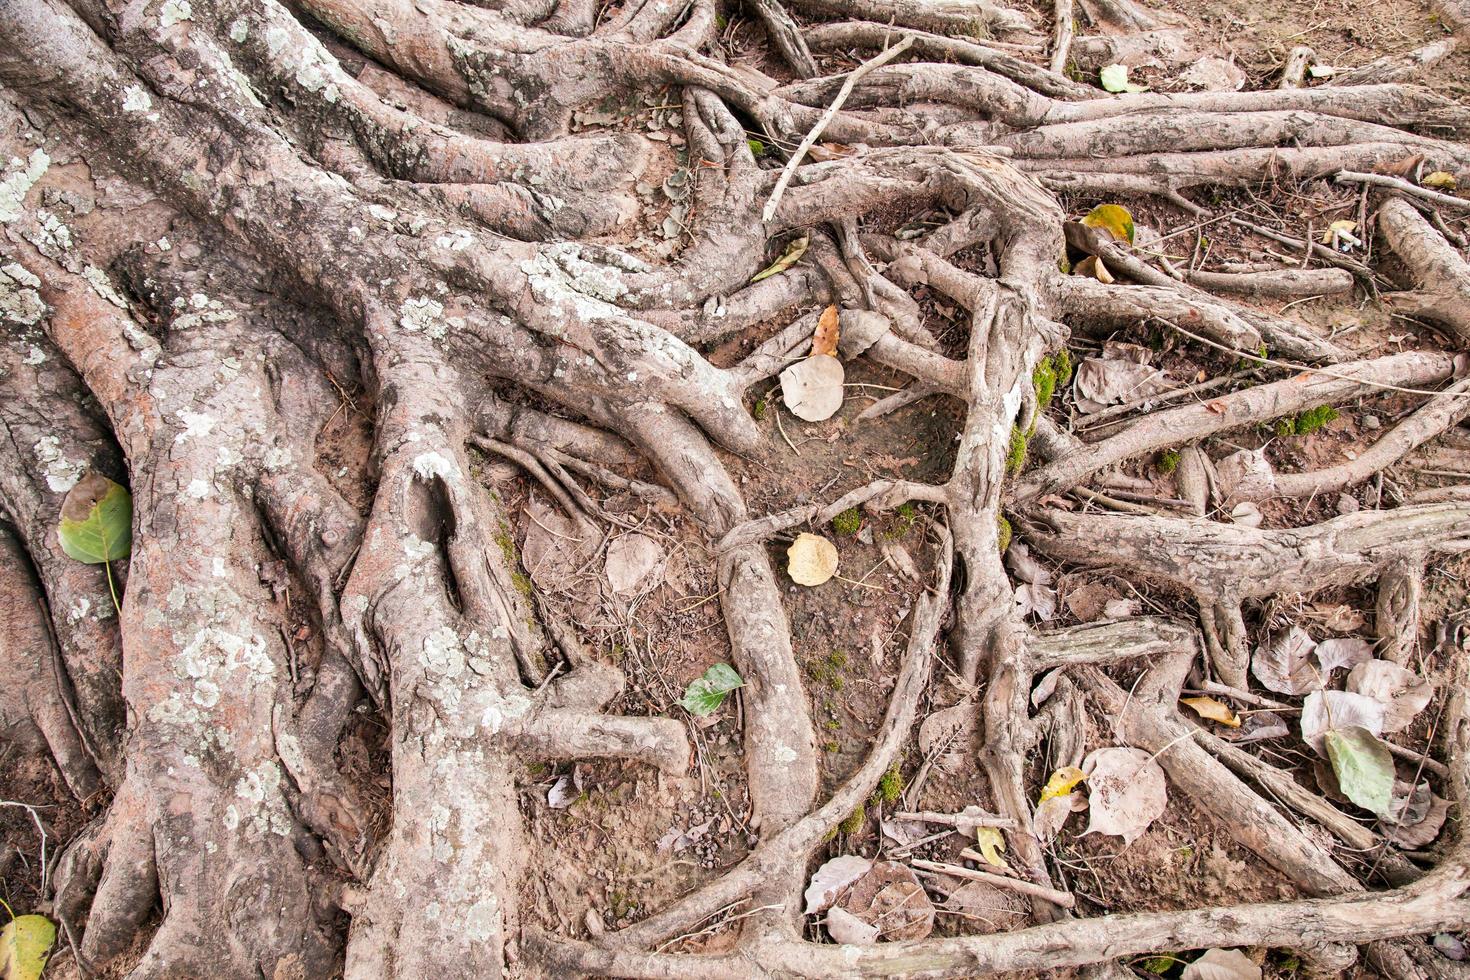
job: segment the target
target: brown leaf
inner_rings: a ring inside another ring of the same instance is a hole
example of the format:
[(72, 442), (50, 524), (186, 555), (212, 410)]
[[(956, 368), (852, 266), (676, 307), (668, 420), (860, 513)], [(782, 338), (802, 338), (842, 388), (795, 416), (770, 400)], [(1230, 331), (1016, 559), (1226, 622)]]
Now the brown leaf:
[(1211, 720), (1218, 722), (1232, 728), (1239, 728), (1242, 723), (1240, 718), (1228, 705), (1212, 697), (1200, 696), (1180, 698), (1182, 704), (1186, 704), (1202, 717)]
[(816, 355), (835, 355), (837, 351), (839, 338), (839, 310), (836, 303), (827, 307), (820, 316), (818, 325), (814, 333), (811, 354)]

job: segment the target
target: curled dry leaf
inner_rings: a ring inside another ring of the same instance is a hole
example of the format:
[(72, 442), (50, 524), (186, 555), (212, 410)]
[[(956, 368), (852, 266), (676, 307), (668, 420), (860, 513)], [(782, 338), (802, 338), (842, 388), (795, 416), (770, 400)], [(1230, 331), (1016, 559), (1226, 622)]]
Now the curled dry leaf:
[(1088, 256), (1076, 264), (1073, 268), (1073, 274), (1085, 277), (1093, 278), (1105, 284), (1112, 284), (1116, 282), (1115, 278), (1098, 257), (1094, 256)]
[(798, 584), (810, 587), (821, 585), (831, 579), (836, 572), (839, 561), (837, 549), (832, 542), (821, 536), (804, 532), (799, 534), (787, 551), (788, 561), (788, 575)]
[(809, 243), (809, 237), (804, 235), (791, 242), (775, 262), (755, 275), (749, 282), (754, 283), (787, 270), (798, 261), (807, 250)]
[[(1431, 792), (1427, 783), (1423, 783), (1414, 790), (1415, 806), (1400, 806), (1398, 820), (1385, 819), (1385, 835), (1389, 841), (1404, 849), (1416, 849), (1424, 847), (1436, 840), (1442, 829), (1450, 808), (1449, 801)], [(1407, 802), (1396, 799), (1390, 805), (1390, 817), (1394, 817), (1394, 804)], [(1426, 797), (1421, 806), (1416, 805), (1421, 796)], [(1408, 819), (1417, 815), (1417, 819)]]
[(1087, 808), (1086, 796), (1079, 792), (1072, 792), (1044, 799), (1037, 807), (1033, 815), (1032, 824), (1033, 831), (1040, 842), (1045, 845), (1056, 837), (1071, 814)]
[(1000, 829), (995, 827), (974, 827), (975, 837), (978, 848), (987, 863), (992, 866), (1006, 871), (1010, 870), (1003, 856), (1006, 849), (1005, 839)]
[(1262, 980), (1262, 969), (1237, 949), (1209, 949), (1198, 959), (1186, 966), (1181, 974), (1181, 980)]
[(662, 568), (664, 553), (657, 541), (645, 535), (636, 532), (621, 536), (608, 545), (605, 572), (613, 592), (622, 595), (644, 592), (657, 585), (661, 577), (653, 573)]
[(1361, 638), (1349, 637), (1328, 639), (1319, 643), (1314, 651), (1325, 677), (1335, 669), (1341, 667), (1350, 668), (1373, 659), (1373, 644)]
[(1376, 736), (1383, 732), (1384, 710), (1382, 704), (1371, 698), (1356, 693), (1327, 690), (1313, 692), (1305, 698), (1300, 723), (1304, 740), (1321, 755), (1326, 756), (1324, 738), (1326, 731), (1360, 727)]
[(1057, 594), (1055, 589), (1043, 583), (1024, 583), (1015, 589), (1015, 599), (1019, 614), (1023, 616), (1034, 615), (1041, 621), (1045, 622), (1055, 618), (1057, 609)]
[(1247, 81), (1247, 74), (1231, 61), (1216, 57), (1203, 57), (1179, 76), (1180, 80), (1190, 86), (1208, 91), (1239, 91)]
[(845, 373), (840, 360), (829, 354), (816, 354), (790, 365), (781, 372), (780, 378), (783, 402), (794, 415), (806, 421), (816, 422), (828, 419), (839, 410), (843, 402)]
[(1039, 797), (1039, 804), (1044, 803), (1051, 799), (1069, 794), (1079, 783), (1087, 779), (1087, 774), (1080, 768), (1073, 766), (1067, 766), (1055, 770), (1044, 787)]
[(1180, 698), (1181, 703), (1186, 704), (1202, 717), (1211, 720), (1218, 722), (1232, 728), (1240, 728), (1242, 724), (1241, 718), (1225, 703), (1212, 697), (1204, 696)]
[(1240, 450), (1214, 463), (1220, 491), (1228, 504), (1250, 499), (1257, 499), (1269, 495), (1275, 486), (1274, 471), (1263, 450)]
[(1083, 768), (1087, 773), (1090, 821), (1084, 834), (1099, 833), (1123, 837), (1124, 843), (1133, 843), (1167, 807), (1167, 786), (1164, 772), (1148, 753), (1132, 747), (1111, 747), (1093, 751), (1084, 761)]
[(803, 914), (810, 915), (824, 911), (832, 906), (841, 892), (872, 869), (872, 860), (856, 855), (841, 855), (826, 862), (815, 871), (804, 894), (805, 906)]
[(1381, 660), (1369, 660), (1353, 667), (1348, 676), (1346, 684), (1347, 691), (1370, 698), (1380, 704), (1383, 710), (1382, 732), (1397, 732), (1408, 726), (1416, 715), (1427, 706), (1432, 696), (1432, 687), (1414, 672), (1392, 662)]
[(849, 360), (863, 353), (891, 329), (891, 321), (884, 314), (867, 310), (844, 310), (840, 312), (838, 344), (841, 355)]
[(814, 332), (811, 354), (835, 355), (838, 349), (840, 332), (839, 323), (839, 310), (836, 304), (828, 306), (820, 316), (817, 328)]
[(1231, 519), (1233, 523), (1252, 528), (1259, 528), (1264, 520), (1264, 516), (1256, 504), (1249, 501), (1242, 501), (1234, 506), (1231, 511)]
[(1116, 241), (1133, 243), (1135, 238), (1135, 223), (1130, 211), (1122, 205), (1106, 203), (1095, 207), (1079, 222), (1084, 226), (1103, 230)]
[(828, 910), (824, 923), (831, 938), (838, 943), (857, 945), (871, 945), (877, 942), (880, 932), (878, 927), (865, 922), (843, 908), (835, 907)]
[(580, 796), (580, 791), (575, 787), (572, 775), (561, 775), (550, 787), (547, 794), (547, 804), (552, 809), (565, 809), (571, 806)]
[(1301, 627), (1293, 627), (1269, 635), (1266, 642), (1254, 651), (1251, 663), (1251, 672), (1264, 687), (1276, 693), (1292, 695), (1300, 695), (1322, 687), (1321, 676), (1311, 657), (1317, 643)]
[(1285, 736), (1290, 733), (1290, 728), (1281, 716), (1272, 711), (1251, 711), (1244, 716), (1241, 727), (1232, 735), (1226, 736), (1236, 743), (1244, 743)]
[(1005, 565), (1020, 582), (1048, 584), (1052, 579), (1051, 572), (1030, 554), (1029, 548), (1024, 542), (1013, 541), (1005, 553)]

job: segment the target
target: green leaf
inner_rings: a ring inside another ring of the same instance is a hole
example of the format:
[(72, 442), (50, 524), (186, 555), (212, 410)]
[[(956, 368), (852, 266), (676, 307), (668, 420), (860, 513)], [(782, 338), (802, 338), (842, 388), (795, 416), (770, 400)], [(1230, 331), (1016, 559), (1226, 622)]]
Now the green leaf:
[(1128, 66), (1120, 64), (1113, 64), (1102, 68), (1099, 73), (1101, 84), (1105, 91), (1112, 93), (1136, 93), (1146, 91), (1148, 86), (1128, 82)]
[(712, 713), (722, 705), (730, 691), (743, 686), (743, 680), (733, 668), (723, 663), (717, 663), (708, 668), (704, 674), (689, 684), (683, 697), (679, 703), (692, 714), (703, 717)]
[(809, 244), (809, 236), (803, 235), (790, 243), (777, 261), (754, 276), (749, 282), (754, 283), (784, 271), (792, 266), (800, 259), (807, 249)]
[(1126, 207), (1115, 204), (1102, 204), (1094, 208), (1080, 222), (1085, 226), (1095, 228), (1105, 231), (1115, 240), (1133, 243), (1135, 235), (1135, 225), (1132, 215)]
[(15, 918), (0, 931), (0, 980), (39, 980), (47, 961), (47, 954), (56, 937), (56, 926), (43, 916), (31, 914)]
[(1354, 726), (1342, 729), (1330, 729), (1324, 734), (1327, 753), (1342, 792), (1354, 803), (1376, 814), (1385, 815), (1389, 811), (1395, 774), (1393, 758), (1387, 747), (1367, 729)]
[(125, 557), (131, 552), (132, 497), (125, 488), (102, 475), (91, 471), (68, 492), (63, 502), (59, 530), (60, 542), (66, 554), (75, 560), (89, 564), (101, 564)]

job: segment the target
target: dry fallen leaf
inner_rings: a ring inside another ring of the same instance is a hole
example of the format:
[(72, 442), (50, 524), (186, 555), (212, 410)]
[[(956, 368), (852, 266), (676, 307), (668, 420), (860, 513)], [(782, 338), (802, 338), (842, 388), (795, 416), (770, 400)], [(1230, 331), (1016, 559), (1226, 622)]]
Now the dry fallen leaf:
[(1330, 675), (1331, 671), (1339, 667), (1352, 667), (1373, 659), (1373, 644), (1361, 638), (1349, 637), (1345, 638), (1330, 638), (1319, 643), (1314, 651), (1324, 675)]
[(1206, 696), (1182, 697), (1180, 702), (1187, 705), (1202, 717), (1218, 722), (1232, 728), (1239, 728), (1242, 724), (1241, 718), (1229, 706), (1215, 698)]
[(1457, 188), (1457, 178), (1452, 174), (1445, 171), (1434, 171), (1423, 178), (1421, 182), (1422, 186), (1438, 189), (1452, 191)]
[(1077, 784), (1088, 778), (1086, 774), (1080, 767), (1068, 766), (1055, 770), (1039, 796), (1039, 803), (1044, 803), (1048, 800), (1069, 794)]
[(841, 855), (826, 862), (815, 871), (804, 894), (806, 905), (802, 914), (809, 915), (824, 911), (829, 908), (844, 889), (869, 872), (873, 866), (873, 862), (866, 858), (854, 855)]
[(1002, 856), (1006, 849), (1006, 844), (1001, 830), (995, 827), (974, 827), (978, 849), (989, 865), (1007, 871), (1011, 870)]
[(1237, 949), (1209, 949), (1198, 959), (1186, 966), (1181, 974), (1181, 980), (1262, 980), (1262, 969)]
[(792, 413), (805, 421), (815, 422), (827, 420), (839, 410), (843, 402), (845, 373), (840, 360), (829, 354), (814, 354), (785, 368), (780, 375), (783, 402)]
[(892, 324), (890, 319), (882, 313), (866, 310), (842, 310), (839, 317), (838, 346), (843, 357), (849, 360), (860, 355), (890, 331)]
[(824, 923), (831, 938), (838, 943), (857, 945), (871, 945), (877, 942), (880, 932), (877, 926), (868, 924), (843, 908), (835, 907), (828, 910)]
[(1071, 814), (1087, 808), (1086, 797), (1079, 791), (1052, 797), (1042, 801), (1037, 807), (1033, 815), (1032, 826), (1033, 832), (1043, 845), (1049, 843), (1060, 831)]
[(1072, 274), (1081, 276), (1093, 278), (1105, 284), (1112, 284), (1116, 282), (1115, 278), (1098, 257), (1094, 256), (1088, 256), (1075, 265)]
[(1353, 667), (1348, 676), (1346, 684), (1347, 691), (1370, 698), (1379, 703), (1383, 709), (1383, 732), (1399, 732), (1409, 725), (1415, 716), (1427, 706), (1432, 696), (1432, 687), (1414, 672), (1392, 662), (1380, 660), (1368, 660)]
[(820, 316), (818, 325), (814, 333), (811, 355), (833, 355), (837, 354), (840, 331), (839, 326), (839, 310), (836, 304), (828, 306)]
[(658, 584), (662, 576), (653, 573), (662, 568), (664, 553), (660, 545), (652, 538), (635, 532), (621, 536), (608, 545), (605, 572), (613, 592), (622, 595), (644, 592)]
[(1097, 358), (1085, 358), (1077, 368), (1074, 385), (1079, 409), (1088, 413), (1095, 412), (1108, 405), (1138, 400), (1163, 391), (1168, 386), (1163, 373), (1150, 366), (1123, 359), (1106, 360)]
[(885, 861), (874, 863), (870, 871), (856, 881), (841, 900), (841, 907), (862, 921), (879, 928), (879, 938), (889, 941), (921, 939), (929, 935), (933, 928), (935, 913), (933, 905), (911, 869), (903, 865)]
[(1378, 700), (1352, 692), (1328, 690), (1311, 692), (1304, 701), (1300, 723), (1303, 737), (1319, 755), (1326, 755), (1324, 739), (1327, 731), (1361, 727), (1375, 736), (1382, 735), (1384, 723), (1384, 707)]
[(919, 727), (918, 742), (920, 749), (927, 757), (937, 752), (944, 753), (935, 760), (938, 767), (947, 770), (956, 768), (965, 759), (965, 751), (973, 739), (979, 714), (973, 701), (964, 700), (954, 706), (937, 711), (929, 715)]
[(1262, 685), (1273, 692), (1291, 695), (1300, 695), (1322, 687), (1321, 675), (1310, 659), (1316, 644), (1305, 630), (1293, 625), (1287, 630), (1270, 635), (1265, 643), (1256, 649), (1252, 657), (1251, 672)]
[(799, 534), (787, 551), (788, 561), (788, 574), (798, 584), (811, 587), (820, 585), (831, 579), (836, 572), (839, 562), (837, 549), (832, 542), (821, 536), (804, 532)]
[(1084, 834), (1099, 833), (1122, 837), (1125, 843), (1133, 843), (1167, 807), (1167, 786), (1164, 772), (1148, 753), (1132, 747), (1111, 747), (1093, 751), (1084, 761), (1083, 768), (1087, 773), (1090, 822)]

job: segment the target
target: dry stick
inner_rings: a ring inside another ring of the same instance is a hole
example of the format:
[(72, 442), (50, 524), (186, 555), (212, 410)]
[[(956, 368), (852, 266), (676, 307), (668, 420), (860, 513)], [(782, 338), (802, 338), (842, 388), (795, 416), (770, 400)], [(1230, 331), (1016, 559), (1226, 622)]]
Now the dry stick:
[(1070, 50), (1074, 36), (1073, 0), (1055, 0), (1055, 41), (1050, 66), (1051, 71), (1059, 74), (1063, 72), (1070, 56)]
[(807, 153), (835, 117), (853, 90), (857, 81), (869, 72), (885, 64), (910, 47), (913, 42), (913, 36), (905, 36), (900, 42), (860, 65), (848, 75), (834, 100), (790, 157), (779, 178), (763, 211), (763, 222), (770, 222), (774, 216), (781, 198), (795, 171)]
[[(910, 863), (917, 868), (983, 882), (1047, 901), (1057, 906), (1069, 909), (1075, 907), (1075, 897), (1070, 893), (1026, 881), (946, 863), (915, 859)], [(977, 853), (974, 858), (981, 859)]]
[(962, 814), (949, 814), (930, 811), (914, 811), (912, 812), (898, 812), (892, 815), (897, 820), (915, 821), (953, 827), (967, 826), (1015, 829), (1017, 824), (1014, 819), (1000, 816), (988, 815), (978, 815), (973, 817)]
[(1382, 174), (1364, 173), (1344, 170), (1337, 173), (1334, 178), (1338, 181), (1368, 184), (1391, 189), (1445, 206), (1461, 209), (1470, 210), (1470, 200), (1448, 195), (1413, 184), (1400, 178)]

